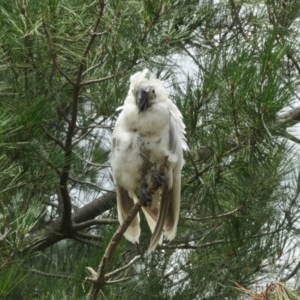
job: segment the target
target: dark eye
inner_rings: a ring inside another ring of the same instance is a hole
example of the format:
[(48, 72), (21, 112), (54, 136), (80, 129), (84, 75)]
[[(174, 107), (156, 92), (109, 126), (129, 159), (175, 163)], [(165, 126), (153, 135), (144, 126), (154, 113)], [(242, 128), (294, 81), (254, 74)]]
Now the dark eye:
[(155, 90), (153, 88), (152, 90), (152, 94), (155, 94)]

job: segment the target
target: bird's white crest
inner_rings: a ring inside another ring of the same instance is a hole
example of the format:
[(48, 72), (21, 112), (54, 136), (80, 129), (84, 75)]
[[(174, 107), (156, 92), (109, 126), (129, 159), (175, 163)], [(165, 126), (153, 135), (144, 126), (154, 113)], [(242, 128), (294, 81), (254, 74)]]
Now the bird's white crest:
[[(131, 75), (130, 80), (130, 87), (123, 106), (118, 109), (122, 111), (117, 120), (113, 134), (111, 160), (114, 180), (116, 185), (118, 216), (119, 222), (123, 223), (135, 201), (146, 202), (143, 211), (150, 228), (153, 233), (150, 243), (149, 251), (154, 250), (158, 243), (162, 242), (163, 234), (171, 241), (175, 236), (179, 217), (181, 182), (181, 171), (183, 164), (183, 151), (188, 149), (185, 137), (185, 126), (182, 120), (182, 116), (176, 105), (168, 98), (168, 94), (164, 87), (162, 82), (146, 69)], [(132, 243), (138, 242), (140, 234), (139, 217), (138, 214), (127, 230), (124, 235)], [(153, 179), (157, 176), (157, 182)], [(163, 179), (161, 183), (156, 183)], [(161, 172), (163, 168), (163, 177)]]

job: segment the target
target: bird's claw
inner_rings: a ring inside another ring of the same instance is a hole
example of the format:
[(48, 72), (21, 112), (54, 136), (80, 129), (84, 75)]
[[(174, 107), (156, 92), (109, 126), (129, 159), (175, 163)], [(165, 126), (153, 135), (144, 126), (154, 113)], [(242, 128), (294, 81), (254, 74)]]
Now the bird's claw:
[(155, 189), (155, 190), (162, 186), (165, 181), (165, 175), (158, 172), (156, 172), (152, 174), (151, 178), (153, 189)]
[(144, 183), (138, 191), (137, 194), (138, 197), (142, 203), (143, 206), (147, 206), (150, 202), (151, 204), (152, 197), (151, 193), (149, 191), (148, 185)]
[(166, 179), (165, 171), (164, 168), (160, 167), (159, 170), (155, 169), (151, 170), (148, 174), (148, 176), (146, 176), (141, 184), (140, 188), (137, 192), (137, 195), (144, 206), (146, 206), (151, 203), (152, 197), (152, 196), (164, 183)]

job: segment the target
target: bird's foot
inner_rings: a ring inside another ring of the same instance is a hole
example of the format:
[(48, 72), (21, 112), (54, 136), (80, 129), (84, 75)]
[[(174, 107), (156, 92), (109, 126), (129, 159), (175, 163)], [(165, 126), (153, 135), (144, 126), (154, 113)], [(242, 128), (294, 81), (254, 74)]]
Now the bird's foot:
[(150, 187), (153, 192), (154, 192), (164, 184), (166, 176), (165, 175), (165, 174), (159, 172), (155, 172), (151, 174), (151, 182)]
[(152, 194), (149, 191), (148, 185), (145, 183), (143, 183), (140, 188), (137, 192), (137, 195), (141, 202), (143, 206), (146, 206), (151, 203), (152, 198)]
[(140, 188), (137, 192), (137, 195), (144, 206), (146, 206), (150, 204), (152, 199), (152, 195), (163, 185), (166, 179), (165, 171), (165, 167), (161, 167), (158, 169), (154, 168), (150, 170), (146, 177), (144, 179), (140, 186)]

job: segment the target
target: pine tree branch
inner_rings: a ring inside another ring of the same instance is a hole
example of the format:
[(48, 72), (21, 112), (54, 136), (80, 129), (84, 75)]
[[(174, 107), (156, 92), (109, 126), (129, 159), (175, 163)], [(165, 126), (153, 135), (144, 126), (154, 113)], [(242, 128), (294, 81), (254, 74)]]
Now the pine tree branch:
[(79, 183), (77, 184), (88, 186), (96, 190), (103, 192), (110, 192), (110, 190), (104, 188), (92, 182), (88, 181), (81, 180), (76, 178), (74, 178), (70, 176), (69, 175), (69, 180), (74, 182), (75, 183)]
[[(22, 254), (32, 253), (36, 251), (41, 251), (68, 237), (63, 231), (61, 229), (61, 223), (60, 219), (56, 219), (42, 228), (36, 230), (28, 234), (25, 238), (23, 242), (23, 247), (21, 250)], [(97, 221), (93, 219), (110, 209), (115, 205), (115, 192), (109, 192), (95, 199), (91, 202), (82, 207), (75, 211), (72, 215), (72, 221), (73, 225), (72, 227), (73, 235), (77, 231), (88, 227), (85, 222), (91, 221), (90, 227)]]
[(239, 16), (240, 8), (241, 10), (241, 6), (239, 3), (238, 6), (237, 6), (234, 0), (230, 0), (231, 11), (233, 22), (231, 22), (237, 26), (237, 28), (245, 40), (247, 39), (247, 35), (245, 33), (243, 29), (243, 26)]
[(60, 140), (53, 135), (43, 126), (41, 126), (46, 135), (57, 145), (62, 149), (65, 150), (65, 145), (60, 141), (62, 140)]
[(90, 270), (93, 270), (89, 267), (90, 272), (92, 276), (89, 280), (93, 282), (87, 297), (88, 300), (93, 300), (97, 299), (97, 296), (99, 292), (103, 287), (106, 283), (105, 273), (109, 262), (113, 254), (123, 235), (130, 224), (141, 208), (142, 206), (140, 202), (137, 202), (132, 208), (123, 224), (120, 226), (112, 237), (107, 247), (99, 265), (97, 273)]
[(132, 277), (125, 277), (120, 279), (114, 280), (112, 280), (106, 281), (106, 285), (113, 285), (122, 283), (132, 279)]
[(94, 218), (100, 215), (115, 206), (116, 202), (115, 203), (116, 196), (115, 192), (108, 192), (90, 202), (74, 212), (72, 218), (73, 222), (74, 222), (73, 226), (78, 230), (82, 229), (80, 224), (81, 222), (85, 222), (91, 220), (95, 221)]
[(283, 137), (287, 138), (288, 139), (293, 142), (298, 143), (296, 144), (300, 144), (300, 139), (291, 134), (287, 132), (286, 131), (283, 135)]
[[(191, 241), (172, 241), (170, 244), (159, 246), (158, 249), (199, 249), (209, 247), (220, 244), (223, 244), (228, 242), (228, 240), (222, 239), (218, 239), (220, 240), (216, 240), (203, 243), (195, 244), (196, 243), (190, 244), (189, 242)], [(282, 228), (279, 228), (269, 232), (264, 232), (240, 239), (239, 242), (262, 237), (269, 236), (279, 232), (282, 231)]]
[(52, 70), (51, 74), (50, 79), (52, 79), (54, 72), (55, 69), (65, 78), (67, 82), (73, 86), (74, 86), (74, 83), (69, 77), (61, 68), (58, 62), (57, 61), (57, 57), (55, 47), (53, 43), (53, 41), (47, 28), (45, 21), (43, 21), (43, 27), (45, 34), (46, 39), (48, 46), (49, 52), (52, 62), (53, 69)]
[(287, 281), (293, 277), (299, 272), (300, 268), (300, 261), (299, 261), (292, 271), (286, 276), (282, 279), (279, 281), (285, 282)]
[(8, 228), (5, 228), (5, 230), (3, 234), (0, 234), (0, 244), (5, 240), (9, 233), (9, 232)]
[(94, 79), (89, 80), (81, 82), (81, 86), (84, 86), (92, 84), (99, 83), (106, 81), (115, 77), (121, 74), (125, 74), (124, 73), (123, 69), (122, 71), (118, 72), (114, 74), (112, 74), (102, 78)]
[(51, 278), (58, 278), (63, 279), (74, 280), (81, 281), (81, 279), (79, 278), (77, 278), (71, 275), (65, 274), (53, 273), (49, 273), (45, 272), (35, 269), (30, 269), (30, 273), (31, 272), (40, 276)]
[[(80, 63), (78, 69), (73, 91), (73, 95), (71, 105), (71, 119), (67, 130), (65, 142), (64, 162), (62, 170), (60, 177), (60, 190), (62, 198), (63, 205), (63, 209), (61, 221), (62, 230), (69, 234), (71, 233), (72, 229), (72, 219), (71, 208), (72, 210), (71, 200), (68, 188), (69, 175), (71, 167), (72, 156), (73, 142), (73, 138), (76, 127), (77, 118), (78, 112), (78, 103), (81, 90), (82, 86), (82, 78), (87, 58), (89, 51), (97, 36), (92, 34), (83, 52)], [(96, 20), (92, 30), (93, 32), (97, 31), (99, 25), (103, 15), (105, 4), (104, 0), (99, 0), (99, 12)]]
[(300, 106), (298, 106), (281, 115), (277, 118), (277, 123), (286, 127), (290, 127), (300, 122)]
[(97, 220), (91, 219), (93, 220), (87, 220), (89, 221), (82, 222), (79, 224), (73, 224), (73, 229), (77, 231), (80, 230), (93, 226), (100, 225), (106, 225), (117, 224), (118, 222), (118, 220), (116, 219), (103, 219)]
[(209, 216), (201, 218), (192, 218), (194, 217), (188, 218), (190, 217), (181, 218), (181, 219), (189, 221), (198, 221), (196, 222), (207, 220), (213, 219), (213, 220), (230, 216), (233, 214), (234, 214), (240, 210), (241, 208), (242, 207), (238, 207), (231, 211), (221, 214), (213, 216)]
[[(298, 106), (281, 115), (277, 117), (276, 122), (278, 126), (282, 127), (283, 131), (287, 129), (285, 128), (291, 127), (299, 123), (300, 121), (300, 106)], [(206, 163), (211, 157), (213, 155), (213, 151), (210, 145), (202, 145), (197, 151), (198, 160), (196, 161), (191, 161), (195, 167), (195, 163), (199, 163), (202, 162)], [(240, 148), (238, 144), (233, 143), (231, 139), (228, 139), (228, 140), (224, 142), (224, 146), (223, 146), (225, 151), (235, 151), (239, 149)], [(286, 132), (283, 132), (285, 133), (281, 135), (292, 141), (300, 144), (300, 139)], [(201, 169), (197, 172), (201, 175), (202, 175)], [(204, 169), (209, 168), (207, 165)]]
[(115, 271), (110, 272), (105, 275), (105, 280), (109, 279), (113, 276), (114, 276), (123, 271), (131, 267), (137, 260), (141, 258), (141, 255), (138, 255), (136, 256), (125, 265), (119, 268), (114, 270)]

